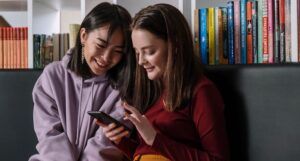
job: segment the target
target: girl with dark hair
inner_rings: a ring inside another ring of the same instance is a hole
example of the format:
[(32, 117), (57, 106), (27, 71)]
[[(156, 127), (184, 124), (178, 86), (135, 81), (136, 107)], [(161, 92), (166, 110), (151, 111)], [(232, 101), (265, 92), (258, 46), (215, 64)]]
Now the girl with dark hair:
[(34, 161), (38, 160), (87, 161), (118, 160), (122, 159), (123, 155), (103, 134), (100, 128), (93, 123), (93, 119), (87, 113), (87, 111), (103, 111), (121, 120), (124, 116), (124, 109), (120, 108), (121, 104), (120, 97), (125, 98), (125, 94), (129, 80), (124, 80), (125, 76), (132, 77), (127, 68), (132, 63), (130, 57), (134, 57), (132, 53), (132, 46), (130, 26), (132, 20), (128, 11), (121, 6), (107, 3), (101, 3), (95, 7), (87, 14), (82, 23), (78, 33), (75, 47), (67, 52), (61, 61), (51, 63), (46, 67), (34, 86), (33, 93), (34, 111), (33, 109), (34, 127), (38, 140), (37, 148), (38, 154), (32, 156), (29, 160)]
[(97, 122), (103, 129), (105, 135), (131, 157), (135, 160), (148, 161), (148, 160), (165, 161), (169, 160), (176, 161), (227, 161), (229, 157), (227, 137), (225, 127), (223, 108), (223, 101), (215, 85), (207, 78), (203, 74), (199, 59), (193, 51), (193, 43), (190, 29), (184, 17), (179, 10), (170, 5), (164, 4), (157, 4), (143, 9), (135, 15), (132, 25), (132, 38), (136, 59), (138, 64), (135, 73), (135, 88), (127, 89), (134, 95), (125, 99), (123, 105), (127, 112), (125, 119), (130, 120), (135, 126), (138, 132), (137, 140), (139, 144), (135, 144), (123, 136), (128, 132), (123, 130), (123, 128), (115, 128), (114, 123), (104, 127), (101, 123)]

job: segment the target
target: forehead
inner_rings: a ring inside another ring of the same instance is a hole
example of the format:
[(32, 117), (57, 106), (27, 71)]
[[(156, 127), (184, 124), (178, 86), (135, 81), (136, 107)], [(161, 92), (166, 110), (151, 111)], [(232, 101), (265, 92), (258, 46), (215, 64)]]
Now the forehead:
[(140, 29), (134, 29), (132, 32), (132, 37), (133, 45), (137, 47), (141, 47), (145, 46), (154, 45), (161, 43), (161, 41), (165, 41), (161, 39), (157, 37), (157, 36), (146, 30)]
[(103, 40), (106, 41), (109, 39), (111, 43), (123, 43), (123, 38), (124, 40), (122, 30), (119, 28), (115, 29), (111, 35), (108, 35), (109, 29), (109, 25), (105, 25), (107, 26), (103, 26), (95, 29), (89, 33), (89, 37), (90, 37)]

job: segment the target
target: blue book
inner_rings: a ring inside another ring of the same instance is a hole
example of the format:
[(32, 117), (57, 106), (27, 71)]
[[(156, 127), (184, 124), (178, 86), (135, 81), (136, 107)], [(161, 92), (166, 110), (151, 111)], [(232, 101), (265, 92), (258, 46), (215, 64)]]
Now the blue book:
[(227, 16), (228, 20), (228, 31), (227, 29), (228, 35), (228, 62), (229, 64), (233, 64), (235, 63), (234, 50), (234, 14), (233, 10), (234, 10), (233, 6), (233, 2), (231, 1), (227, 3), (228, 17)]
[(241, 29), (241, 64), (246, 64), (247, 62), (247, 58), (246, 60), (247, 56), (247, 26), (246, 13), (247, 15), (246, 6), (247, 0), (241, 0), (240, 5), (241, 5), (240, 8), (241, 11), (240, 12), (241, 19), (240, 17)]
[(227, 31), (228, 27), (227, 20), (228, 15), (227, 12), (227, 7), (223, 7), (222, 10), (223, 27), (223, 50), (222, 48), (223, 52), (223, 57), (226, 59), (228, 59), (228, 35)]
[(202, 8), (199, 13), (200, 21), (199, 20), (200, 24), (200, 48), (201, 58), (202, 64), (208, 64), (208, 40), (207, 23), (207, 8)]
[(258, 8), (256, 7), (258, 7), (257, 3), (258, 5), (257, 1), (253, 1), (252, 4), (252, 36), (253, 40), (252, 38), (253, 50), (253, 63), (257, 64), (258, 62), (258, 25), (257, 20), (258, 22), (257, 14)]

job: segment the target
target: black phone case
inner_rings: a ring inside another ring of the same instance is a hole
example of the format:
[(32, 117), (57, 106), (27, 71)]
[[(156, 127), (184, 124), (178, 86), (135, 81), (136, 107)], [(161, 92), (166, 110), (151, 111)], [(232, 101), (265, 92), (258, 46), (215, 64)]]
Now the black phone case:
[(115, 119), (109, 115), (101, 111), (88, 111), (87, 113), (93, 117), (97, 119), (101, 122), (107, 125), (109, 125), (111, 123), (115, 123), (116, 125), (116, 127), (118, 127), (122, 126), (126, 129), (124, 130), (129, 130), (127, 131), (131, 132), (131, 129), (129, 127)]

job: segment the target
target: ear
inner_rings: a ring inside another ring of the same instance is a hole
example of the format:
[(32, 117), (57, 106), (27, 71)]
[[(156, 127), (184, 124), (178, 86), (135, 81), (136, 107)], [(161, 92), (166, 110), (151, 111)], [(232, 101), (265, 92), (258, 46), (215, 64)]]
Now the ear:
[(87, 36), (86, 29), (85, 28), (81, 28), (80, 31), (80, 38), (81, 44), (85, 44), (86, 40), (87, 40)]

